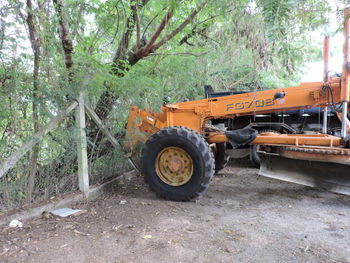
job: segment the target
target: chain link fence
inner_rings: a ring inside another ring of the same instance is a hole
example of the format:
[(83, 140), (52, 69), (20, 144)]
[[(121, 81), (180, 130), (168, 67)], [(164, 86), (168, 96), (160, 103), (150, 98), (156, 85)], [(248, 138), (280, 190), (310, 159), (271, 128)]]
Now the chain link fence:
[[(63, 194), (77, 191), (79, 189), (78, 174), (77, 149), (77, 129), (73, 115), (71, 112), (56, 128), (45, 134), (37, 145), (38, 153), (37, 159), (33, 161), (34, 150), (29, 151), (23, 156), (19, 160), (14, 167), (9, 170), (0, 180), (0, 213), (8, 211), (12, 209), (30, 207), (33, 203), (37, 203), (48, 200)], [(124, 156), (122, 149), (113, 147), (98, 128), (94, 125), (92, 120), (86, 117), (87, 123), (86, 134), (95, 134), (96, 136), (87, 138), (88, 146), (89, 181), (90, 185), (96, 185), (101, 184), (131, 169)], [(23, 143), (29, 139), (32, 135), (24, 135), (29, 133), (25, 128), (22, 135), (19, 131), (16, 136), (10, 137), (0, 149), (0, 155), (1, 161), (5, 160), (13, 153), (21, 149)], [(124, 125), (121, 125), (125, 118), (120, 121), (116, 120), (117, 113), (113, 112), (105, 124), (110, 130), (115, 137), (121, 137)], [(32, 186), (29, 179), (34, 172), (34, 183)], [(89, 132), (94, 129), (95, 133)]]

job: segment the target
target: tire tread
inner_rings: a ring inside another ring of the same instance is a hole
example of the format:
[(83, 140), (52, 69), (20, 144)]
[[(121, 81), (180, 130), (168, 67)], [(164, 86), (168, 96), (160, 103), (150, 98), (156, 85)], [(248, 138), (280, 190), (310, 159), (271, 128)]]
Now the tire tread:
[(180, 136), (185, 138), (192, 143), (199, 149), (205, 164), (204, 170), (205, 172), (203, 181), (199, 184), (198, 189), (195, 189), (192, 193), (187, 196), (183, 198), (171, 198), (165, 194), (161, 194), (151, 185), (153, 184), (148, 181), (148, 177), (144, 177), (146, 182), (150, 187), (152, 191), (156, 192), (157, 195), (165, 199), (177, 201), (190, 201), (195, 199), (199, 197), (209, 186), (215, 170), (215, 161), (213, 153), (209, 145), (203, 137), (192, 130), (188, 128), (180, 126), (170, 126), (159, 131), (151, 136), (150, 137), (145, 144), (142, 150), (141, 161), (141, 171), (144, 171), (144, 166), (147, 161), (147, 152), (149, 152), (149, 148), (152, 147), (151, 143), (163, 137), (175, 135)]

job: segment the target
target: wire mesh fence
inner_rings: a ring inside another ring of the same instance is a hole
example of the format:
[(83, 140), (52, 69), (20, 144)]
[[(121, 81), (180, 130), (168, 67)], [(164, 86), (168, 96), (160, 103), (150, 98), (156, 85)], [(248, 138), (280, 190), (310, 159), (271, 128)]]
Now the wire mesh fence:
[[(74, 117), (71, 113), (69, 116), (54, 129), (42, 137), (37, 146), (38, 155), (33, 159), (35, 148), (24, 155), (0, 180), (0, 212), (5, 212), (11, 209), (18, 208), (50, 199), (59, 195), (79, 190), (78, 173), (77, 148), (77, 129)], [(112, 146), (99, 129), (92, 125), (92, 120), (87, 118), (88, 124), (85, 132), (89, 135), (87, 149), (88, 156), (89, 178), (90, 185), (101, 184), (131, 169), (131, 167), (125, 159), (122, 148), (118, 149)], [(9, 155), (22, 147), (23, 142), (31, 137), (19, 134), (8, 141), (0, 149), (1, 160), (5, 160)], [(106, 121), (105, 125), (111, 129), (112, 134), (119, 136), (123, 126), (117, 124), (116, 120), (113, 117)], [(32, 185), (30, 178), (34, 178)], [(27, 129), (23, 131), (27, 134)], [(115, 113), (110, 116), (116, 116)]]
[[(74, 138), (72, 129), (67, 129), (63, 123), (55, 130), (44, 136), (37, 146), (38, 152), (38, 158), (33, 161), (33, 151), (30, 151), (21, 158), (14, 167), (3, 176), (0, 181), (0, 206), (1, 210), (6, 210), (19, 207), (34, 202), (38, 202), (60, 194), (76, 190), (77, 188), (77, 177), (73, 174), (77, 166), (76, 159), (76, 151), (74, 145)], [(30, 181), (30, 177), (34, 173), (34, 183), (32, 187)]]

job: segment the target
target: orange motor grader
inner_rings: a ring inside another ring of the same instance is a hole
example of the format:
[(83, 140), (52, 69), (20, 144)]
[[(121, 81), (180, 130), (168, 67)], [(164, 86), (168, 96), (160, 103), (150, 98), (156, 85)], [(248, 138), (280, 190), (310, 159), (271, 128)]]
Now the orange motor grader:
[[(350, 194), (350, 176), (349, 121), (347, 117), (349, 112), (350, 78), (350, 23), (349, 18), (350, 8), (346, 8), (344, 16), (344, 37), (345, 35), (343, 69), (341, 77), (329, 77), (327, 68), (329, 53), (328, 37), (325, 39), (324, 52), (325, 72), (323, 81), (319, 82), (302, 83), (300, 86), (253, 92), (164, 105), (158, 112), (146, 111), (132, 106), (129, 113), (126, 141), (124, 145), (127, 150), (132, 150), (136, 144), (144, 143), (141, 159), (141, 172), (149, 186), (159, 195), (167, 199), (181, 201), (191, 200), (196, 198), (207, 189), (215, 172), (223, 167), (225, 163), (225, 146), (228, 142), (235, 150), (250, 145), (258, 145), (261, 160), (260, 175), (266, 176), (310, 186), (318, 187), (342, 194)], [(221, 129), (209, 124), (212, 119), (233, 119), (242, 116), (248, 116), (303, 109), (308, 109), (318, 107), (324, 109), (323, 127), (322, 132), (310, 134), (280, 134), (273, 132), (258, 133), (255, 129), (248, 127), (236, 130)], [(327, 123), (327, 108), (332, 108), (337, 114), (341, 122), (341, 130), (339, 134), (333, 135), (328, 134)]]

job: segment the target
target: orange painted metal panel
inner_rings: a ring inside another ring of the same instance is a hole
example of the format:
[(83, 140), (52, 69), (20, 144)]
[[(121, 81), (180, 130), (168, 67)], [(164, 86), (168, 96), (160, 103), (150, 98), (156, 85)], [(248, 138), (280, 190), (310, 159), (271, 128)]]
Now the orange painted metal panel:
[[(267, 133), (263, 134), (259, 134), (256, 138), (251, 144), (268, 145), (305, 145), (322, 146), (326, 146), (333, 147), (341, 145), (341, 141), (339, 137), (332, 136), (328, 135), (318, 134), (309, 135), (299, 134), (284, 134)], [(222, 134), (213, 132), (208, 134), (207, 140), (209, 143), (228, 142), (228, 139), (225, 134)]]
[[(324, 88), (324, 82), (311, 82), (309, 83), (303, 83), (299, 86), (270, 90), (260, 91), (221, 97), (192, 101), (179, 103), (166, 106), (164, 110), (172, 109), (172, 112), (175, 114), (180, 111), (187, 112), (191, 115), (196, 114), (196, 115), (205, 116), (205, 118), (226, 118), (230, 117), (256, 114), (260, 114), (279, 111), (310, 108), (318, 106), (327, 106), (331, 98)], [(335, 102), (340, 102), (340, 89), (339, 85), (340, 79), (333, 79), (330, 84), (333, 94), (333, 98)], [(276, 101), (274, 95), (279, 92), (285, 93), (285, 97)]]

